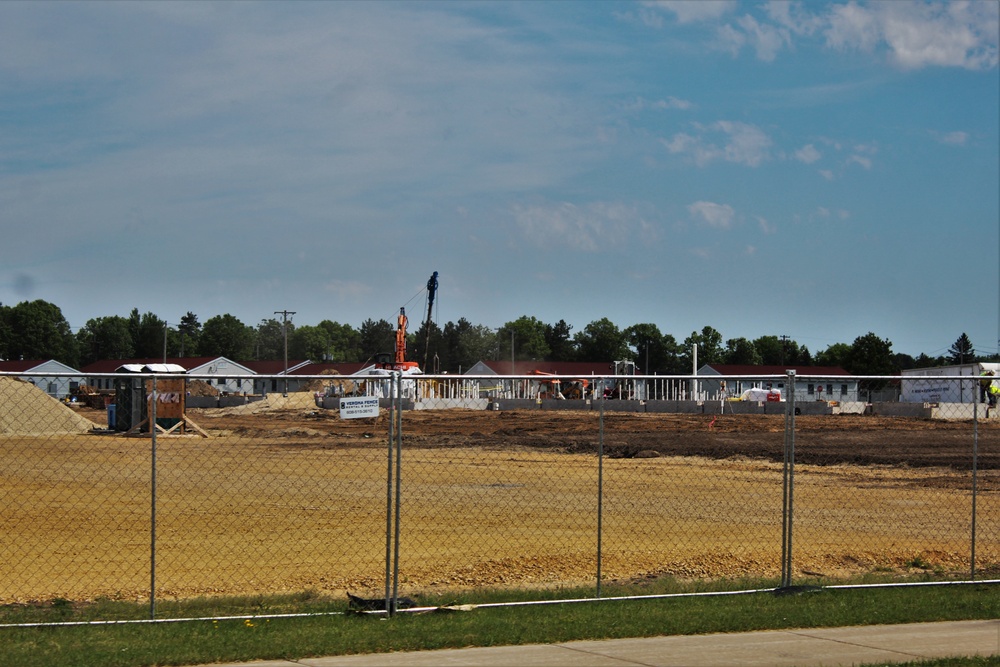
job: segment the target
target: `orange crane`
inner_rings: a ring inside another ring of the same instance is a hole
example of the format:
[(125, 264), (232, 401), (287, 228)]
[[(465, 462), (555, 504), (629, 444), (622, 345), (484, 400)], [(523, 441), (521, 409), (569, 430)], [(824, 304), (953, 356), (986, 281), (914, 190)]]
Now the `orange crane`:
[[(376, 364), (378, 368), (389, 370), (407, 371), (420, 368), (416, 361), (406, 361), (406, 341), (408, 321), (405, 311), (405, 307), (401, 307), (397, 319), (397, 325), (395, 341), (395, 352), (393, 362), (389, 363), (385, 360)], [(426, 321), (427, 339), (425, 347), (425, 366), (429, 346), (431, 314), (435, 295), (438, 286), (437, 277), (439, 272), (435, 271), (427, 282), (428, 298), (427, 317)], [(387, 358), (388, 354), (382, 357)]]

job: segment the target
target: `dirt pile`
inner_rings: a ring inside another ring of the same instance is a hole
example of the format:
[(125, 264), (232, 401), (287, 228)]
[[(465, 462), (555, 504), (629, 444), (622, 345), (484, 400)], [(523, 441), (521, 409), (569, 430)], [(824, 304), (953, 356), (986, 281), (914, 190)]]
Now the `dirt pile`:
[[(308, 382), (303, 385), (303, 390), (312, 392), (329, 393), (332, 395), (350, 395), (356, 392), (357, 388), (356, 382), (348, 379), (342, 380), (327, 380), (315, 379)], [(320, 375), (325, 375), (340, 376), (340, 373), (335, 369), (328, 369), (321, 372)]]
[(203, 409), (199, 412), (208, 415), (241, 415), (300, 410), (304, 409), (309, 410), (317, 408), (314, 392), (302, 391), (304, 392), (291, 392), (285, 397), (280, 392), (270, 393), (264, 398), (241, 405), (231, 407)]
[(96, 424), (77, 414), (70, 408), (51, 397), (32, 383), (9, 377), (0, 377), (0, 434), (37, 435), (64, 433), (83, 433), (95, 428)]
[(187, 391), (190, 396), (217, 396), (220, 394), (219, 390), (203, 380), (191, 380), (187, 382)]

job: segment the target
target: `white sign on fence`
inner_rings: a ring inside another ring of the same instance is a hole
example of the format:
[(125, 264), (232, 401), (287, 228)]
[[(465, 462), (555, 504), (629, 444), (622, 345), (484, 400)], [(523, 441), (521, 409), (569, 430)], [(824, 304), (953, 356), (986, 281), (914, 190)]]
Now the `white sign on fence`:
[(342, 397), (339, 404), (340, 410), (340, 417), (343, 419), (366, 418), (378, 417), (379, 413), (379, 399), (376, 397)]

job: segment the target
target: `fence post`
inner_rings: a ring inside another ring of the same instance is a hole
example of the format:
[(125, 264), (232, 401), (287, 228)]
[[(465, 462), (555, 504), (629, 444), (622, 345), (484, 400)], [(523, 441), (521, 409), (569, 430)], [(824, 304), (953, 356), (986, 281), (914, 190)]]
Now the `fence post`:
[(157, 439), (156, 435), (157, 379), (153, 374), (151, 400), (143, 394), (143, 400), (149, 400), (148, 426), (151, 434), (151, 501), (150, 524), (150, 616), (151, 620), (155, 619), (156, 608), (155, 603), (156, 569), (156, 524), (157, 490), (156, 486), (157, 478)]
[(795, 412), (795, 370), (787, 370), (786, 387), (788, 391), (788, 397), (786, 401), (784, 443), (783, 476), (782, 564), (781, 587), (791, 586), (792, 573), (793, 519), (794, 460)]
[[(385, 609), (389, 610), (392, 591), (391, 587), (392, 577), (392, 536), (393, 514), (393, 461), (395, 409), (395, 403), (390, 388), (390, 403), (389, 408), (387, 452), (386, 497), (385, 560), (384, 587)], [(390, 382), (391, 389), (394, 383)]]
[(395, 613), (398, 599), (399, 546), (400, 530), (401, 482), (402, 412), (402, 393), (403, 386), (401, 373), (395, 372), (393, 380), (396, 386), (395, 398), (396, 408), (395, 414), (396, 422), (396, 459), (395, 492), (394, 541), (393, 589), (391, 602), (387, 610), (390, 616)]
[[(598, 492), (597, 515), (597, 573), (596, 595), (599, 599), (602, 594), (602, 551), (603, 525), (603, 469), (604, 421), (604, 399), (602, 390), (602, 396), (598, 399), (599, 407), (599, 431), (598, 454)], [(602, 379), (600, 385), (604, 384)]]
[(976, 574), (976, 553), (977, 531), (977, 511), (978, 489), (978, 413), (979, 397), (974, 395), (973, 402), (973, 440), (972, 463), (972, 495), (971, 518), (970, 551), (970, 579), (975, 580)]

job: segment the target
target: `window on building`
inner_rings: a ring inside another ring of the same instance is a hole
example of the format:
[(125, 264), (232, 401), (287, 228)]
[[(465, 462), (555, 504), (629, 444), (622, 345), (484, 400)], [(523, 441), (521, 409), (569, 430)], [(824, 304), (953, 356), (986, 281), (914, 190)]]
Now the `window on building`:
[(811, 383), (807, 385), (807, 394), (812, 396), (815, 392), (815, 385)]
[(848, 385), (846, 384), (842, 384), (841, 386), (840, 393), (842, 396), (846, 396), (848, 393)]

